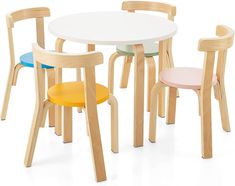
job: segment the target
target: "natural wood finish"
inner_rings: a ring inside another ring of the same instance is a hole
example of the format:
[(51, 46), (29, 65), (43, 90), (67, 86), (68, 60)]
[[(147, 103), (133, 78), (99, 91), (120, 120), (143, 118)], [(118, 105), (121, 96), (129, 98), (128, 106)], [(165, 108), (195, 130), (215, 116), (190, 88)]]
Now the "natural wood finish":
[[(61, 106), (57, 105), (55, 105), (55, 134), (59, 136), (63, 135), (62, 134), (62, 110)], [(56, 69), (55, 67), (55, 84), (63, 83), (62, 82), (62, 71), (61, 67), (57, 67)], [(55, 49), (57, 53), (58, 52), (62, 53), (63, 45), (65, 40), (58, 38), (56, 41)]]
[(8, 28), (12, 28), (14, 27), (14, 23), (22, 20), (34, 18), (49, 17), (50, 15), (50, 10), (46, 7), (38, 7), (36, 8), (32, 8), (24, 9), (12, 12), (8, 14), (7, 15), (7, 22)]
[(155, 84), (152, 89), (151, 94), (150, 112), (150, 117), (149, 134), (149, 141), (153, 143), (155, 143), (156, 139), (156, 126), (157, 110), (157, 96), (160, 92), (161, 89), (164, 88), (165, 85), (160, 82), (159, 82)]
[(120, 88), (127, 88), (129, 76), (130, 70), (131, 65), (133, 58), (132, 56), (125, 56), (124, 62), (123, 65), (122, 75), (121, 77)]
[(102, 144), (100, 134), (98, 119), (96, 103), (96, 99), (95, 80), (95, 72), (94, 67), (86, 67), (85, 70), (85, 105), (87, 113), (87, 117), (89, 129), (89, 135), (92, 149), (93, 159), (96, 176), (97, 182), (106, 180), (106, 174), (103, 155)]
[(110, 94), (113, 94), (114, 84), (114, 67), (115, 61), (119, 56), (120, 58), (120, 54), (119, 54), (116, 52), (112, 54), (109, 59), (109, 64), (108, 69), (109, 67), (108, 74), (108, 86)]
[(212, 140), (211, 121), (211, 90), (212, 84), (213, 68), (214, 64), (215, 52), (208, 52), (205, 54), (204, 71), (202, 81), (202, 87), (200, 93), (201, 93), (200, 97), (201, 101), (200, 100), (201, 112), (201, 118), (202, 146), (202, 157), (205, 158), (211, 158), (212, 156)]
[(176, 7), (168, 4), (156, 2), (142, 1), (124, 1), (122, 5), (122, 10), (134, 11), (139, 10), (152, 11), (156, 11), (168, 14), (168, 18), (172, 20), (173, 20), (175, 15), (176, 15)]
[(46, 116), (42, 116), (46, 114), (47, 113), (43, 110), (45, 109), (44, 105), (45, 97), (45, 72), (42, 68), (41, 70), (41, 64), (37, 63), (36, 62), (34, 67), (35, 71), (35, 75), (36, 93), (36, 103), (34, 115), (32, 125), (30, 134), (27, 147), (25, 158), (25, 165), (26, 167), (30, 167), (32, 162), (34, 152), (38, 134), (39, 130), (40, 127), (43, 126), (42, 122), (44, 117)]
[[(48, 85), (48, 89), (54, 85), (55, 85), (55, 70), (54, 68), (52, 69), (48, 69), (46, 70), (47, 74)], [(54, 127), (55, 125), (55, 108), (53, 105), (49, 110), (49, 127)]]
[(169, 87), (168, 101), (168, 105), (167, 108), (168, 106), (167, 112), (168, 110), (167, 114), (166, 123), (169, 124), (174, 124), (175, 122), (176, 105), (177, 89), (172, 87), (171, 87)]
[(144, 59), (146, 59), (148, 74), (148, 82), (147, 80), (148, 84), (147, 89), (148, 90), (147, 95), (147, 110), (149, 113), (150, 109), (150, 103), (151, 95), (151, 91), (156, 81), (156, 69), (155, 64), (154, 57), (147, 57)]
[[(199, 101), (199, 113), (201, 117), (201, 130), (202, 152), (202, 157), (206, 159), (212, 157), (212, 140), (211, 117), (211, 93), (212, 85), (214, 85), (215, 98), (219, 101), (221, 116), (222, 126), (225, 131), (230, 131), (230, 127), (229, 120), (226, 97), (224, 82), (225, 65), (226, 61), (227, 49), (231, 47), (233, 43), (234, 35), (233, 30), (226, 26), (220, 25), (217, 28), (216, 33), (218, 37), (209, 39), (203, 39), (199, 40), (198, 50), (205, 53), (201, 88), (194, 90), (197, 93)], [(155, 116), (157, 110), (156, 97), (160, 95), (160, 90), (156, 88), (161, 82), (159, 81), (154, 87), (152, 91), (151, 105), (150, 118), (150, 141), (155, 141), (155, 132), (156, 114)], [(176, 87), (170, 87), (169, 101), (167, 122), (174, 122), (175, 118)], [(218, 52), (218, 59), (216, 71), (217, 81), (218, 81), (216, 85), (212, 84), (215, 59), (216, 52)], [(160, 49), (164, 48), (164, 44), (160, 45)], [(165, 84), (165, 86), (171, 86), (169, 85)]]
[(111, 106), (111, 149), (114, 153), (118, 153), (119, 152), (118, 137), (118, 103), (115, 97), (111, 95), (109, 100), (108, 101), (108, 102)]
[(17, 81), (18, 77), (19, 70), (23, 67), (24, 67), (22, 64), (18, 63), (14, 68), (14, 73), (12, 83), (13, 86), (16, 86)]
[[(76, 79), (79, 83), (81, 80), (81, 68), (77, 68), (76, 71)], [(82, 112), (82, 108), (77, 108), (78, 113), (81, 113)]]
[[(36, 65), (35, 68), (36, 73), (37, 105), (36, 103), (35, 115), (29, 140), (25, 161), (25, 166), (31, 166), (34, 151), (39, 128), (42, 124), (41, 123), (44, 119), (46, 114), (45, 109), (48, 109), (52, 105), (46, 106), (45, 105), (49, 100), (44, 101), (45, 99), (43, 92), (44, 90), (43, 86), (44, 84), (43, 77), (43, 73), (46, 73), (41, 68), (41, 64), (54, 63), (58, 62), (58, 66), (54, 65), (56, 69), (61, 69), (57, 67), (61, 67), (61, 62), (64, 61), (63, 67), (71, 68), (72, 67), (77, 69), (79, 67), (85, 68), (84, 73), (85, 77), (84, 81), (85, 91), (85, 106), (90, 140), (96, 177), (97, 181), (102, 181), (106, 180), (106, 175), (104, 162), (103, 153), (98, 120), (96, 100), (96, 91), (95, 74), (95, 70), (94, 66), (102, 63), (104, 61), (99, 61), (104, 58), (101, 53), (97, 52), (89, 52), (91, 53), (86, 55), (82, 54), (73, 54), (69, 55), (64, 53), (48, 52), (39, 47), (38, 45), (34, 44), (33, 47), (33, 51)], [(118, 152), (118, 114), (117, 112), (118, 108), (117, 101), (115, 97), (111, 96), (109, 100), (111, 105), (111, 115), (112, 119), (111, 123), (112, 133), (112, 148), (113, 152)], [(72, 142), (72, 108), (64, 107), (64, 142)], [(59, 40), (57, 43), (57, 51), (62, 51), (63, 40)], [(91, 64), (88, 65), (85, 63), (83, 57)], [(95, 59), (94, 57), (94, 53), (100, 54)], [(61, 79), (57, 79), (57, 81), (61, 81)], [(80, 63), (77, 61), (80, 60)]]
[(72, 142), (72, 108), (70, 107), (64, 107), (64, 124), (63, 122), (64, 127), (63, 129), (64, 131), (63, 136), (64, 134), (63, 139), (64, 143), (68, 143)]
[(138, 44), (140, 45), (135, 45), (133, 46), (133, 50), (135, 54), (135, 62), (134, 81), (134, 147), (138, 147), (143, 146), (143, 133), (144, 113), (144, 50), (143, 45)]
[(50, 15), (50, 11), (48, 8), (44, 7), (38, 7), (36, 8), (31, 8), (19, 10), (10, 13), (6, 15), (6, 20), (8, 31), (8, 37), (10, 56), (10, 68), (9, 72), (7, 85), (4, 99), (3, 104), (1, 118), (3, 120), (5, 120), (7, 112), (9, 100), (10, 99), (11, 87), (12, 85), (16, 85), (17, 78), (19, 70), (23, 67), (21, 64), (15, 64), (15, 55), (14, 46), (13, 33), (14, 23), (23, 20), (28, 19), (35, 18), (36, 21), (37, 41), (40, 46), (44, 48), (44, 17), (49, 17)]
[[(166, 61), (167, 53), (167, 40), (163, 41), (160, 41), (159, 44), (159, 60), (158, 77), (158, 82), (160, 77), (160, 72), (163, 70), (165, 61)], [(162, 88), (160, 92), (159, 93), (158, 100), (159, 98), (158, 103), (158, 116), (163, 117), (165, 117), (165, 88)]]

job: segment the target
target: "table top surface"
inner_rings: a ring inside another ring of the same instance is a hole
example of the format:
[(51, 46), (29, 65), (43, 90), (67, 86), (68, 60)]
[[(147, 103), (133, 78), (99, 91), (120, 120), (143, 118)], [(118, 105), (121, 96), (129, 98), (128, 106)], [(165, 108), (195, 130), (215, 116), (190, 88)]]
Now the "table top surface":
[(125, 45), (141, 44), (150, 42), (154, 42), (166, 39), (171, 37), (177, 32), (177, 27), (175, 23), (166, 19), (157, 16), (140, 13), (116, 12), (91, 12), (89, 13), (82, 13), (64, 16), (65, 17), (60, 17), (49, 23), (49, 31), (54, 35), (59, 38), (67, 40), (76, 42), (89, 44), (112, 45), (127, 44)]

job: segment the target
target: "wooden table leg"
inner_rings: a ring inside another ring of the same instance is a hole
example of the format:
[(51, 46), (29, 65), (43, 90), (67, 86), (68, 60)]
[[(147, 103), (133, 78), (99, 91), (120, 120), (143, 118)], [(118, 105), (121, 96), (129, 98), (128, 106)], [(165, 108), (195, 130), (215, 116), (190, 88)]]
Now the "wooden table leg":
[[(61, 136), (62, 132), (62, 126), (61, 128), (62, 124), (62, 110), (61, 106), (57, 105), (55, 105), (55, 133), (59, 136)], [(62, 82), (62, 69), (60, 68), (56, 68), (55, 71), (55, 83), (57, 84)], [(62, 52), (63, 44), (64, 44), (64, 40), (59, 38), (58, 38), (56, 42), (56, 52)]]
[[(167, 47), (167, 40), (163, 40), (165, 41), (160, 41), (159, 44), (159, 67), (158, 76), (158, 80), (159, 82), (160, 73), (164, 68), (164, 63), (166, 63)], [(161, 117), (165, 117), (165, 88), (161, 88), (163, 89), (159, 92), (158, 101), (158, 116)]]
[(143, 146), (143, 133), (144, 127), (143, 129), (144, 115), (144, 49), (142, 44), (138, 44), (133, 46), (133, 50), (135, 54), (135, 62), (134, 81), (134, 147), (138, 147)]

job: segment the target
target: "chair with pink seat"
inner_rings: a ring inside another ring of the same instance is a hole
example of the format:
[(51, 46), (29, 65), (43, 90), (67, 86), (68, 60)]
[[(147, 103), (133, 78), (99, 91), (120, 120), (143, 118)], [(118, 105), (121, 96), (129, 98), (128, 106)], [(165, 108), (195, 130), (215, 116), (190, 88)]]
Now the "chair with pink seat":
[[(216, 31), (216, 35), (219, 37), (208, 39), (203, 39), (199, 40), (199, 45), (198, 50), (205, 53), (204, 65), (202, 69), (192, 68), (175, 68), (163, 70), (160, 75), (160, 80), (154, 86), (151, 93), (150, 118), (149, 140), (154, 143), (156, 139), (156, 125), (157, 103), (157, 96), (162, 87), (169, 87), (168, 108), (167, 119), (167, 123), (171, 124), (175, 123), (176, 96), (178, 88), (186, 89), (190, 89), (194, 90), (197, 94), (199, 99), (200, 112), (201, 120), (201, 127), (202, 135), (201, 133), (202, 145), (202, 158), (212, 158), (212, 142), (211, 119), (211, 92), (212, 86), (214, 87), (215, 97), (219, 102), (221, 117), (222, 126), (224, 131), (229, 132), (230, 128), (229, 118), (227, 105), (225, 88), (224, 81), (225, 66), (226, 62), (227, 49), (233, 45), (234, 31), (230, 28), (226, 26), (218, 25)], [(218, 53), (218, 57), (216, 70), (216, 74), (213, 74), (216, 53)]]

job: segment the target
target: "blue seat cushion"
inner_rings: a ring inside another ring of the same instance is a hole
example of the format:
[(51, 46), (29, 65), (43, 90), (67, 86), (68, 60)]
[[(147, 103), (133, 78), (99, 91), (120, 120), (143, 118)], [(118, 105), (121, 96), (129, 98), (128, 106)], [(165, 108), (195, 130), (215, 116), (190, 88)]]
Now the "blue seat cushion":
[[(34, 67), (33, 55), (32, 52), (28, 52), (30, 53), (26, 53), (20, 56), (20, 62), (23, 66), (30, 67)], [(42, 64), (42, 68), (49, 69), (54, 68), (54, 67)]]
[[(156, 43), (145, 43), (143, 44), (144, 48), (144, 53), (145, 57), (150, 57), (159, 55), (158, 54), (158, 44)], [(117, 48), (116, 47), (118, 53), (125, 56), (134, 56), (134, 53), (132, 49), (132, 45), (118, 45)]]

